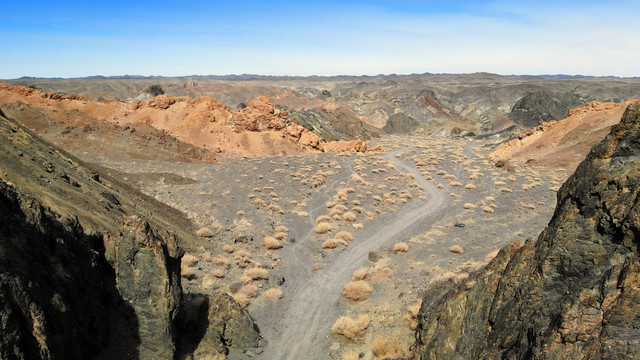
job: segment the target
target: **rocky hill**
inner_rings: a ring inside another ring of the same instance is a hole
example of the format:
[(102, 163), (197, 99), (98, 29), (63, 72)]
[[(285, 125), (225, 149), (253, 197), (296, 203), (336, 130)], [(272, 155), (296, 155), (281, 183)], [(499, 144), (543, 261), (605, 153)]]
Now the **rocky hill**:
[(639, 327), (640, 309), (638, 282), (640, 278), (639, 240), (640, 236), (640, 159), (640, 104), (628, 106), (619, 125), (613, 126), (608, 136), (595, 147), (559, 191), (557, 208), (551, 221), (536, 241), (529, 240), (521, 247), (515, 243), (503, 249), (488, 266), (442, 296), (426, 296), (420, 311), (415, 350), (415, 359), (472, 358), (620, 359), (640, 357)]
[[(230, 109), (238, 109), (239, 104), (246, 103), (258, 96), (267, 96), (274, 105), (286, 107), (290, 115), (300, 112), (314, 111), (302, 117), (315, 117), (329, 124), (337, 114), (333, 111), (343, 106), (352, 113), (349, 117), (381, 129), (394, 114), (402, 113), (418, 122), (421, 129), (432, 134), (448, 135), (457, 126), (462, 132), (480, 135), (497, 134), (508, 138), (515, 131), (525, 131), (528, 127), (537, 126), (540, 121), (558, 120), (566, 116), (566, 110), (581, 106), (591, 101), (620, 102), (640, 97), (640, 78), (617, 78), (508, 76), (484, 73), (466, 74), (427, 74), (363, 76), (311, 77), (270, 77), (266, 76), (210, 77), (202, 76), (171, 78), (34, 79), (6, 80), (10, 84), (31, 86), (50, 92), (81, 94), (91, 100), (115, 99), (130, 101), (142, 94), (147, 98), (146, 89), (152, 85), (160, 86), (166, 94), (175, 97), (186, 96), (194, 98), (200, 96), (213, 96)], [(544, 104), (544, 115), (530, 106), (539, 100)], [(515, 124), (522, 124), (518, 129), (506, 130)]]
[[(77, 154), (106, 154), (110, 156), (143, 159), (215, 162), (217, 157), (230, 158), (249, 156), (304, 154), (324, 151), (327, 141), (289, 118), (288, 113), (275, 108), (267, 97), (260, 96), (250, 101), (239, 110), (233, 111), (213, 98), (205, 96), (195, 98), (170, 96), (161, 94), (144, 101), (134, 101), (130, 104), (111, 101), (96, 102), (77, 95), (61, 95), (24, 87), (19, 87), (2, 84), (0, 88), (0, 108), (10, 117), (23, 123), (47, 139)], [(345, 148), (348, 144), (326, 146), (326, 149)], [(345, 127), (344, 134), (354, 124), (349, 123)], [(158, 88), (151, 88), (151, 92), (160, 92)]]
[[(192, 241), (195, 237), (193, 226), (181, 213), (144, 195), (41, 139), (22, 125), (8, 119), (0, 111), (0, 220), (3, 224), (0, 231), (0, 359), (114, 359), (173, 359), (180, 355), (206, 351), (211, 354), (225, 351), (230, 343), (239, 348), (257, 346), (259, 338), (248, 315), (224, 294), (212, 294), (196, 305), (186, 300), (193, 296), (183, 296), (180, 275), (180, 264), (183, 253), (179, 246), (179, 241)], [(190, 321), (189, 311), (195, 307), (202, 316)]]
[(518, 100), (514, 105), (507, 117), (515, 122), (530, 128), (538, 125), (543, 122), (547, 122), (553, 120), (559, 120), (565, 118), (569, 113), (569, 107), (557, 99), (553, 98), (547, 93), (543, 91), (530, 93)]
[(567, 117), (557, 121), (553, 120), (545, 122), (521, 134), (500, 146), (491, 154), (493, 158), (508, 161), (514, 164), (526, 165), (546, 168), (564, 180), (572, 173), (580, 162), (584, 160), (590, 149), (608, 134), (612, 125), (617, 124), (628, 105), (639, 100), (622, 103), (610, 103), (590, 102), (585, 106), (572, 109)]

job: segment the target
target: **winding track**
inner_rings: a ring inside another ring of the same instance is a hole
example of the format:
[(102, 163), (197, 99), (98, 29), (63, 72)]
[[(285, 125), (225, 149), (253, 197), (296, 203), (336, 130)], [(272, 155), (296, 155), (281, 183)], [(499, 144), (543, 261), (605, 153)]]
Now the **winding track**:
[[(413, 235), (410, 229), (415, 225), (428, 221), (432, 222), (440, 217), (445, 199), (442, 193), (431, 183), (425, 180), (416, 169), (395, 158), (396, 154), (410, 148), (406, 147), (382, 155), (395, 164), (396, 168), (415, 176), (415, 180), (427, 191), (428, 201), (416, 201), (394, 213), (394, 217), (384, 223), (371, 226), (359, 234), (358, 238), (334, 257), (325, 259), (326, 263), (319, 271), (311, 272), (307, 253), (301, 254), (295, 245), (281, 250), (281, 256), (286, 262), (286, 283), (282, 286), (285, 296), (279, 303), (276, 310), (282, 315), (270, 323), (260, 323), (260, 317), (256, 319), (268, 343), (259, 358), (279, 360), (316, 359), (326, 359), (328, 350), (326, 338), (335, 319), (335, 314), (342, 297), (342, 289), (345, 283), (349, 281), (353, 272), (366, 264), (368, 253), (386, 244), (390, 244)], [(314, 207), (309, 212), (313, 221), (322, 210), (329, 191), (335, 187), (335, 182), (311, 203)], [(313, 231), (313, 227), (301, 241), (310, 242)]]

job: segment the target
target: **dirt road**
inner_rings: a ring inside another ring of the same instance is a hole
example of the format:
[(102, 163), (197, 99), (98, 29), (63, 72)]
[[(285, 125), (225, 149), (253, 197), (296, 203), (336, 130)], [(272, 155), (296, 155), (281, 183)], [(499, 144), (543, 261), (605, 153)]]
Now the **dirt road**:
[[(424, 189), (428, 197), (428, 201), (415, 201), (409, 205), (405, 206), (382, 221), (376, 223), (359, 233), (357, 239), (353, 241), (335, 257), (328, 258), (319, 271), (312, 271), (308, 253), (300, 253), (300, 249), (311, 248), (303, 243), (312, 241), (313, 228), (294, 245), (282, 250), (281, 255), (287, 265), (284, 276), (286, 280), (282, 287), (285, 296), (279, 303), (269, 304), (254, 314), (255, 320), (268, 343), (258, 357), (262, 359), (326, 359), (329, 347), (334, 340), (330, 336), (330, 327), (341, 313), (342, 291), (344, 284), (350, 280), (353, 272), (360, 267), (367, 265), (369, 252), (408, 238), (412, 235), (412, 227), (418, 224), (433, 222), (442, 217), (440, 212), (446, 200), (441, 191), (422, 177), (416, 169), (395, 158), (396, 154), (408, 149), (404, 148), (387, 153), (383, 156), (394, 163), (396, 168), (414, 175), (416, 180)], [(328, 200), (333, 185), (328, 187), (311, 203), (317, 205), (308, 212), (314, 220), (323, 209), (324, 202)], [(230, 359), (243, 359), (245, 354), (230, 354)]]

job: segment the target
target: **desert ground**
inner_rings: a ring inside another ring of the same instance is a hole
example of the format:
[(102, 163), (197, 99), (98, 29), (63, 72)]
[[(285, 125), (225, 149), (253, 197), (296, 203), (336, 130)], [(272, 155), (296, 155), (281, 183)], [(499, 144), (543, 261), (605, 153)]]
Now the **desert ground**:
[(497, 168), (480, 141), (431, 137), (387, 136), (375, 142), (387, 151), (376, 153), (351, 153), (269, 157), (226, 161), (216, 164), (147, 161), (88, 156), (84, 158), (114, 170), (114, 174), (135, 183), (147, 194), (184, 212), (200, 228), (198, 242), (181, 244), (188, 251), (183, 260), (183, 286), (186, 293), (198, 294), (220, 289), (227, 291), (250, 312), (260, 330), (264, 346), (242, 352), (232, 347), (228, 359), (264, 358), (269, 359), (338, 359), (362, 353), (366, 359), (409, 355), (417, 314), (426, 284), (448, 280), (452, 283), (464, 282), (469, 273), (485, 264), (506, 244), (534, 237), (543, 229), (555, 205), (555, 192), (562, 181), (525, 166), (509, 170)]
[[(567, 111), (567, 117), (528, 127), (504, 120), (504, 111), (484, 120), (481, 114), (467, 130), (456, 127), (468, 121), (432, 101), (420, 102), (429, 111), (442, 111), (445, 120), (431, 119), (433, 128), (392, 134), (350, 116), (336, 117), (328, 113), (307, 122), (309, 113), (276, 106), (284, 98), (260, 96), (235, 109), (206, 96), (195, 98), (143, 93), (131, 102), (92, 100), (76, 95), (63, 95), (20, 86), (0, 85), (0, 115), (17, 120), (47, 141), (69, 151), (105, 175), (142, 192), (186, 216), (194, 228), (182, 228), (179, 245), (185, 252), (181, 259), (181, 296), (185, 308), (197, 309), (203, 300), (228, 294), (240, 313), (249, 314), (263, 339), (250, 348), (234, 345), (232, 335), (219, 334), (222, 342), (215, 359), (365, 359), (412, 358), (422, 302), (440, 296), (450, 289), (474, 287), (473, 273), (482, 268), (504, 247), (517, 248), (542, 233), (552, 216), (558, 190), (594, 144), (602, 139), (634, 100), (617, 103), (590, 102)], [(361, 100), (374, 95), (359, 92), (364, 83), (344, 93), (341, 87), (330, 88), (334, 95), (351, 100), (356, 111)], [(177, 358), (191, 359), (195, 351), (183, 342), (176, 349)], [(241, 83), (236, 90), (245, 95), (265, 90)], [(328, 96), (308, 89), (310, 97), (321, 103)], [(406, 117), (391, 127), (396, 130), (411, 123)], [(237, 326), (229, 319), (221, 319), (222, 328)], [(300, 88), (297, 99), (308, 99)], [(341, 115), (349, 113), (332, 106)], [(190, 339), (197, 347), (201, 339)]]

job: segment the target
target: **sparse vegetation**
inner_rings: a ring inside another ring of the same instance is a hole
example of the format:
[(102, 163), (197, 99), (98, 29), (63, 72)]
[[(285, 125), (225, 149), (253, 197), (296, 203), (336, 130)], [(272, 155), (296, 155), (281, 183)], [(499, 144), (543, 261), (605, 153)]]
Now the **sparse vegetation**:
[(398, 242), (400, 243), (396, 243), (393, 247), (393, 252), (397, 253), (398, 252), (407, 252), (409, 247), (408, 246), (405, 242)]
[(279, 288), (270, 288), (263, 294), (263, 298), (269, 300), (273, 301), (277, 301), (282, 298), (282, 290)]
[(332, 249), (337, 247), (338, 242), (334, 239), (330, 239), (332, 238), (325, 240), (322, 245), (322, 248), (325, 249)]
[(398, 344), (397, 339), (379, 336), (376, 336), (371, 343), (372, 352), (376, 357), (381, 358), (399, 358), (403, 355), (400, 350)]
[(346, 231), (341, 231), (337, 233), (335, 237), (338, 239), (341, 239), (347, 241), (352, 241), (353, 239), (353, 238), (352, 234)]
[(263, 239), (263, 241), (264, 245), (267, 249), (272, 250), (280, 248), (281, 244), (280, 243), (276, 238), (269, 236), (268, 236)]
[(346, 221), (351, 222), (355, 221), (357, 217), (355, 213), (351, 212), (347, 212), (343, 214), (343, 219)]
[(315, 228), (315, 232), (319, 234), (324, 234), (328, 232), (332, 229), (332, 225), (326, 222), (320, 222), (322, 223), (318, 223)]
[(355, 301), (361, 301), (366, 300), (369, 296), (372, 290), (371, 286), (365, 281), (358, 280), (356, 281), (352, 281), (344, 285), (343, 293), (344, 297), (350, 300)]
[(214, 235), (212, 230), (206, 227), (200, 227), (196, 232), (197, 236), (202, 237), (213, 237), (213, 235)]
[(331, 328), (332, 332), (335, 337), (341, 337), (349, 341), (355, 342), (362, 339), (367, 328), (369, 326), (370, 320), (366, 315), (359, 315), (358, 318), (345, 317), (345, 316), (338, 318)]
[(245, 269), (244, 275), (245, 275), (252, 280), (260, 280), (264, 279), (265, 280), (269, 278), (269, 272), (268, 270), (263, 268), (262, 268), (257, 267), (246, 270)]
[(368, 268), (364, 267), (362, 267), (355, 271), (352, 276), (352, 280), (355, 281), (366, 280), (368, 279), (370, 274), (370, 270)]

